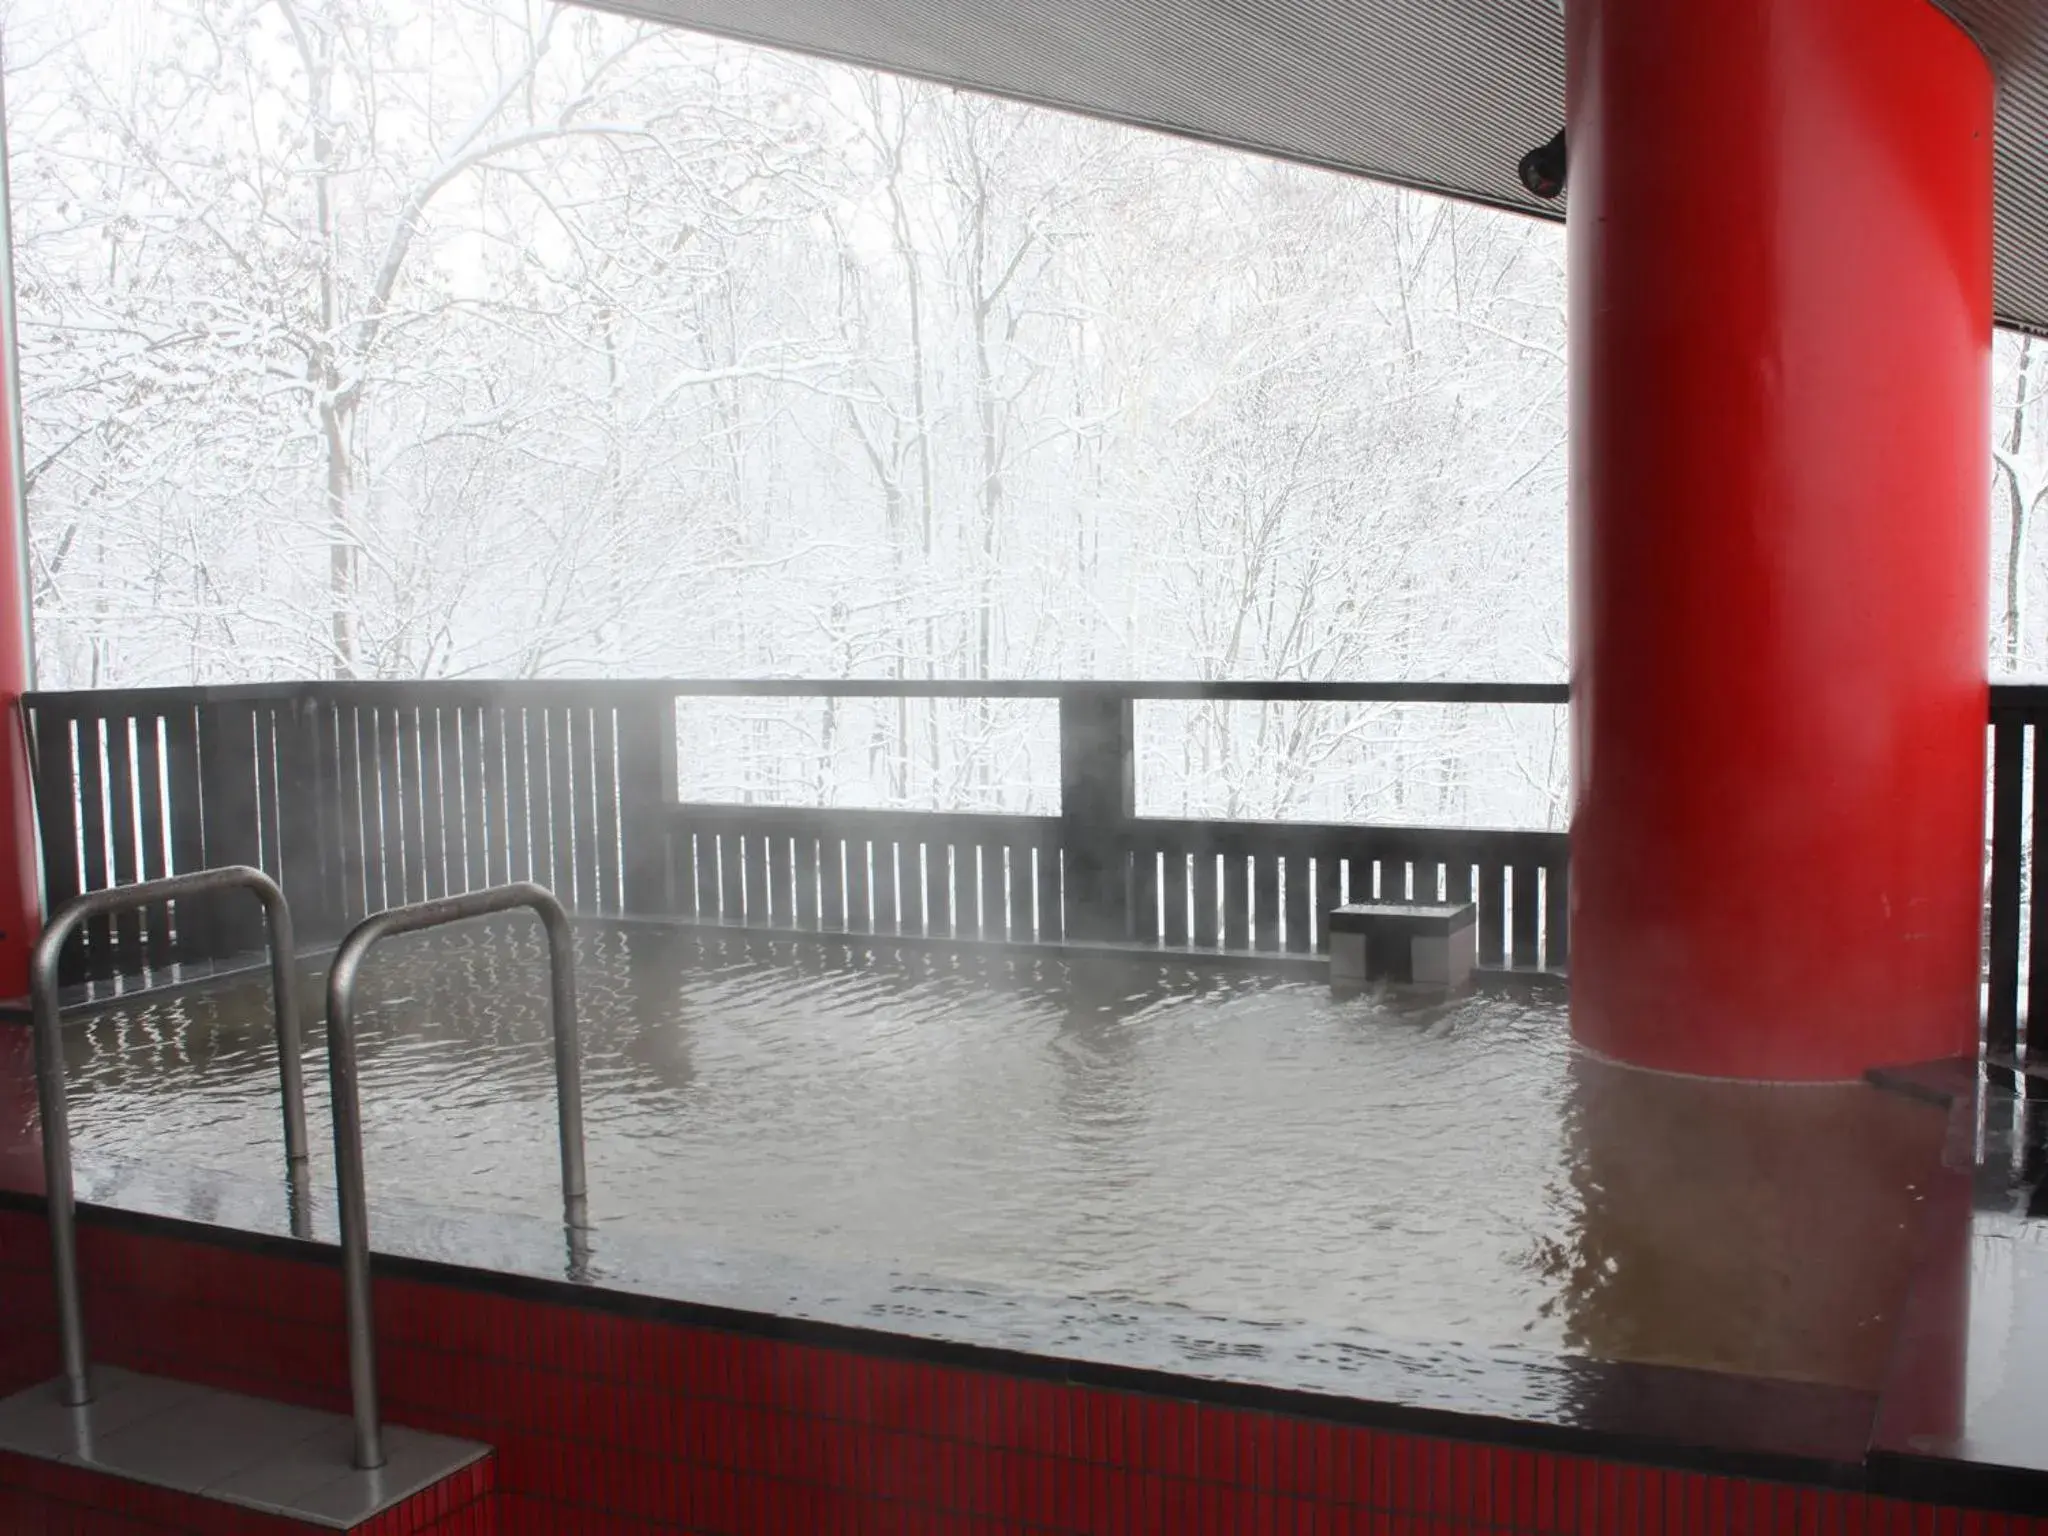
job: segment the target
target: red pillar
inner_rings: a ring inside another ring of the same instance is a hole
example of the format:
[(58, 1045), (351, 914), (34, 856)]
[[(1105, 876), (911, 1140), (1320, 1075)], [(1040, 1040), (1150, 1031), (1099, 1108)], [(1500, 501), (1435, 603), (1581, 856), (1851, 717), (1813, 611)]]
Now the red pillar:
[(41, 928), (40, 875), (22, 695), (30, 688), (33, 674), (24, 487), (19, 476), (22, 457), (10, 207), (6, 177), (5, 102), (0, 98), (0, 998), (25, 995), (29, 953)]
[(1567, 5), (1574, 741), (1573, 1018), (1578, 1039), (1611, 1058), (1685, 1073), (1788, 1080), (1850, 1078), (1870, 1066), (1974, 1049), (1983, 830), (1991, 253), (1992, 73), (1973, 43), (1927, 0), (1574, 0)]
[[(21, 697), (32, 677), (23, 492), (18, 467), (22, 463), (10, 219), (6, 175), (5, 101), (0, 96), (0, 997), (19, 997), (27, 991), (27, 957), (40, 928), (40, 880)], [(0, 1026), (0, 1187), (41, 1190), (42, 1182), (33, 1059), (29, 1030)]]

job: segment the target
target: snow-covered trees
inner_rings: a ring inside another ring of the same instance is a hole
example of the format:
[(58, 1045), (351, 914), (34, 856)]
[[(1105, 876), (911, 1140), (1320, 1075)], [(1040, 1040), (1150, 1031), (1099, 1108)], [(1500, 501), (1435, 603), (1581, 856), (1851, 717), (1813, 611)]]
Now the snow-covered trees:
[(2032, 621), (2038, 589), (2048, 577), (2036, 552), (2036, 524), (2048, 507), (2048, 355), (2037, 338), (2001, 334), (1994, 358), (1992, 501), (1995, 537), (1993, 552), (1993, 666), (2005, 671), (2038, 673), (2048, 666), (2048, 632)]
[(1534, 618), (1559, 566), (1558, 243), (1552, 230), (1333, 177), (552, 6), (500, 0), (168, 0), (19, 1), (9, 17), (38, 574), (52, 681), (669, 669), (977, 676), (1068, 670), (1287, 676), (1557, 670), (1543, 621), (1503, 623), (1502, 596)]

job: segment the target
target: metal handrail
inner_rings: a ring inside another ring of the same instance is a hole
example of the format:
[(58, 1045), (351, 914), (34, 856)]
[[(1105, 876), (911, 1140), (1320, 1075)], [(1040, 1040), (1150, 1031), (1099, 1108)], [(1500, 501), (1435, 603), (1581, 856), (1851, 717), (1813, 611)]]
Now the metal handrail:
[(345, 937), (335, 955), (328, 975), (328, 1045), (356, 1467), (369, 1471), (385, 1462), (378, 1405), (368, 1230), (354, 1015), (356, 984), (368, 951), (384, 938), (520, 908), (532, 909), (546, 928), (550, 951), (552, 1020), (564, 1219), (573, 1234), (587, 1228), (587, 1200), (572, 935), (567, 911), (549, 890), (532, 882), (520, 882), (390, 909), (364, 920)]
[(76, 1256), (75, 1208), (59, 1004), (59, 961), (64, 944), (83, 922), (161, 901), (204, 895), (231, 889), (253, 889), (264, 905), (270, 954), (287, 1162), (289, 1217), (295, 1236), (310, 1237), (309, 1174), (299, 1023), (296, 1003), (294, 938), (287, 899), (267, 874), (249, 866), (225, 866), (85, 893), (64, 903), (51, 915), (30, 956), (30, 989), (45, 1178), (57, 1298), (66, 1405), (81, 1406), (92, 1401)]

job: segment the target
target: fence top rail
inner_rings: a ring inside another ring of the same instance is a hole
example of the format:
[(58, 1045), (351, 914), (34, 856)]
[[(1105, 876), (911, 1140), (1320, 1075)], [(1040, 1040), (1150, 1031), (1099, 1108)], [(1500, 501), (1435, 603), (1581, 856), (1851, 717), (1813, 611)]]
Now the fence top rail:
[[(1352, 844), (1367, 852), (1394, 856), (1407, 849), (1496, 851), (1554, 857), (1569, 844), (1566, 831), (1542, 828), (1407, 825), (1277, 820), (1230, 820), (1139, 815), (1120, 823), (1118, 836), (1144, 846), (1210, 840), (1287, 845)], [(1062, 823), (1059, 815), (935, 810), (895, 807), (819, 807), (684, 801), (670, 803), (666, 810), (680, 824), (702, 832), (868, 834), (900, 830), (920, 836), (1026, 840), (1053, 840)]]
[(2011, 681), (1992, 683), (1990, 689), (1990, 706), (1993, 714), (2037, 714), (2048, 713), (2048, 680), (2032, 679), (2016, 679)]
[(1562, 704), (1568, 702), (1568, 684), (1548, 682), (1225, 680), (853, 679), (849, 678), (501, 680), (451, 678), (418, 680), (304, 681), (259, 684), (46, 691), (26, 695), (30, 708), (66, 715), (98, 715), (207, 704), (273, 704), (300, 700), (379, 705), (443, 702), (577, 703), (595, 697), (736, 697), (1023, 698), (1102, 697), (1190, 701), (1493, 704)]
[(845, 829), (863, 832), (901, 828), (935, 835), (956, 834), (970, 840), (974, 837), (1032, 839), (1051, 835), (1061, 823), (1058, 814), (931, 810), (908, 807), (811, 806), (690, 800), (669, 802), (667, 813), (690, 829), (708, 832), (770, 830), (821, 832)]
[(678, 680), (669, 685), (678, 697), (752, 696), (767, 697), (1053, 698), (1078, 697), (1206, 701), (1501, 703), (1561, 704), (1569, 701), (1566, 684), (1432, 681), (1168, 680), (963, 680), (771, 679), (767, 680)]
[(1125, 834), (1136, 842), (1161, 845), (1212, 840), (1293, 849), (1306, 845), (1350, 845), (1361, 854), (1394, 857), (1412, 849), (1431, 857), (1470, 850), (1479, 858), (1498, 853), (1549, 857), (1564, 853), (1569, 843), (1569, 832), (1545, 828), (1445, 826), (1267, 820), (1216, 820), (1139, 816), (1126, 823)]

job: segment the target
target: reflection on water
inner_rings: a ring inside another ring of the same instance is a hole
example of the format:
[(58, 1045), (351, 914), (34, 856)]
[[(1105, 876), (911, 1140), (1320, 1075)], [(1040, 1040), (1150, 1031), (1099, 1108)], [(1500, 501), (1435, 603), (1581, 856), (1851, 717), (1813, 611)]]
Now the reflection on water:
[(1939, 1167), (1947, 1115), (1923, 1103), (1860, 1086), (1761, 1086), (1633, 1071), (1582, 1055), (1570, 1063), (1567, 1164), (1573, 1214), (1564, 1245), (1549, 1260), (1564, 1283), (1567, 1344), (1591, 1355), (1875, 1387), (1882, 1383), (1908, 1279), (1927, 1233), (1922, 1214)]
[[(1862, 1242), (1909, 1221), (1919, 1172), (1939, 1140), (1939, 1114), (1852, 1088), (1817, 1122), (1813, 1089), (1792, 1109), (1726, 1109), (1655, 1078), (1575, 1065), (1561, 1006), (1485, 997), (1426, 1006), (1330, 996), (1321, 985), (1136, 961), (779, 941), (748, 935), (605, 930), (579, 936), (591, 1206), (599, 1225), (822, 1263), (877, 1264), (1029, 1292), (1180, 1304), (1239, 1318), (1327, 1324), (1404, 1337), (1677, 1360), (1861, 1383), (1895, 1299), (1894, 1256)], [(370, 1192), (449, 1206), (547, 1212), (556, 1188), (544, 954), (533, 930), (513, 924), (394, 941), (373, 963), (363, 985), (363, 1094)], [(74, 1133), (80, 1148), (200, 1166), (260, 1171), (281, 1157), (265, 990), (256, 982), (103, 1016), (72, 1031)], [(1864, 1259), (1829, 1271), (1856, 1316), (1846, 1334), (1818, 1312), (1802, 1255), (1815, 1239), (1862, 1244)], [(308, 1042), (315, 1145), (330, 1168), (318, 1027)]]

